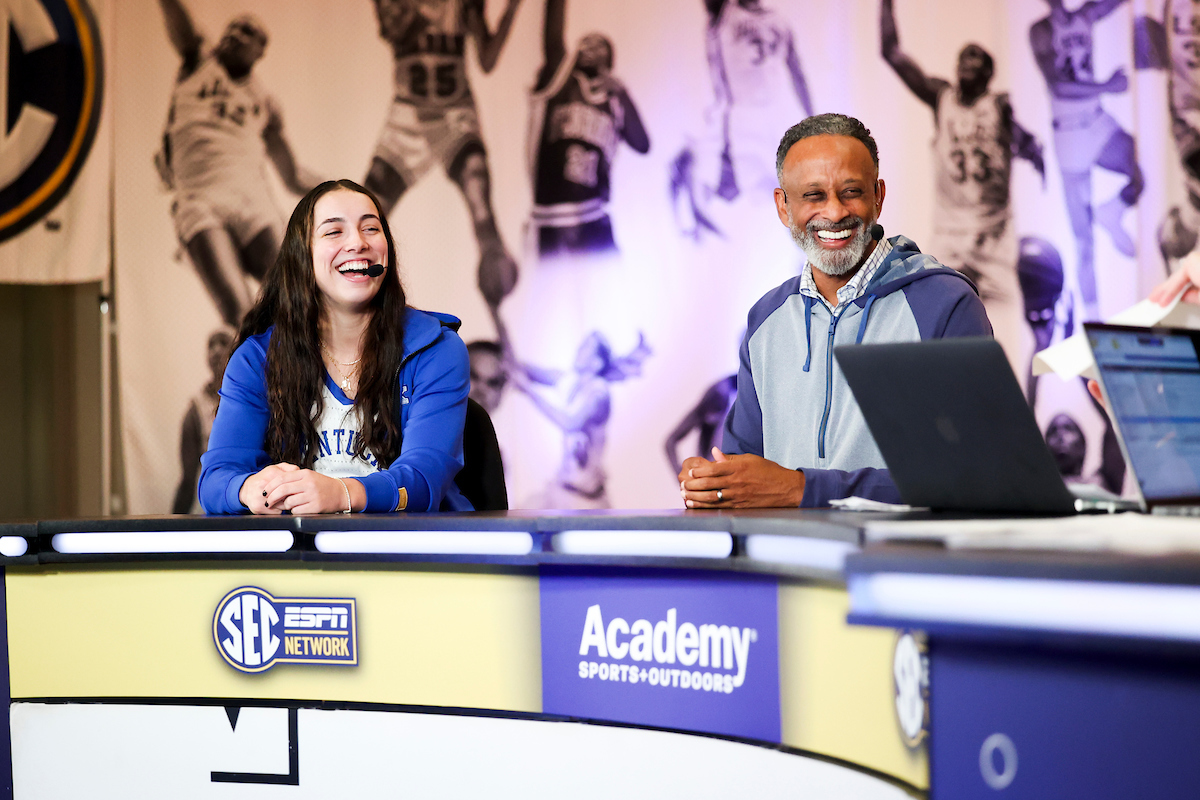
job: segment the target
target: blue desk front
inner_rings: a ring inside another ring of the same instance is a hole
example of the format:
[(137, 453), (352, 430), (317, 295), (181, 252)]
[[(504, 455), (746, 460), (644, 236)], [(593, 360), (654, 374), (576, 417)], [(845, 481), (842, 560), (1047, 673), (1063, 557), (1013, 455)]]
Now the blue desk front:
[(932, 798), (1195, 798), (1200, 790), (1200, 557), (1124, 556), (1111, 553), (956, 551), (929, 546), (872, 545), (846, 562), (853, 622), (924, 630), (928, 638), (927, 671), (921, 689), (928, 693)]

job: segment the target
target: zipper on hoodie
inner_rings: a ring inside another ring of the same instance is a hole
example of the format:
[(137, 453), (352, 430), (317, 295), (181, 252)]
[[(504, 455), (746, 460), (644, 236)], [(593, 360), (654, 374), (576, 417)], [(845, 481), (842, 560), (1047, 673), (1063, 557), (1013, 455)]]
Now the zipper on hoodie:
[(841, 314), (832, 314), (828, 334), (826, 376), (826, 392), (824, 409), (821, 420), (818, 443), (818, 455), (820, 459), (825, 459), (825, 437), (831, 409), (832, 378), (833, 360), (833, 350), (836, 327)]

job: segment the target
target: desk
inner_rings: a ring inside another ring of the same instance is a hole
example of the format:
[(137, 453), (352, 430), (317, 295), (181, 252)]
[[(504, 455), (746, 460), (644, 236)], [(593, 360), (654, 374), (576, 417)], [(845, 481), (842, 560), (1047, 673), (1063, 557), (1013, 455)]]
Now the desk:
[(853, 623), (923, 630), (927, 636), (927, 672), (913, 671), (929, 698), (931, 798), (1194, 798), (1200, 788), (1200, 555), (1123, 555), (1111, 552), (1025, 552), (1009, 550), (950, 549), (913, 543), (871, 545), (846, 560)]
[(791, 796), (800, 785), (813, 797), (904, 798), (928, 785), (925, 747), (906, 745), (896, 721), (892, 631), (848, 627), (842, 563), (861, 543), (861, 517), (849, 513), (789, 511), (735, 514), (681, 511), (237, 518), (149, 517), (0, 526), (6, 604), (13, 796), (209, 796), (232, 790), (254, 797), (292, 785), (289, 796), (481, 796)]

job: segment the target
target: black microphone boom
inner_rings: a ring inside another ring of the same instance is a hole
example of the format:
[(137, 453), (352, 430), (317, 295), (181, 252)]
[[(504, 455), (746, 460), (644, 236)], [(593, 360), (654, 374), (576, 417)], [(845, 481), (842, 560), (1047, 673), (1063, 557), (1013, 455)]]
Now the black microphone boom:
[(870, 227), (869, 232), (873, 240), (878, 241), (882, 239), (884, 235), (884, 229), (882, 225), (875, 223)]

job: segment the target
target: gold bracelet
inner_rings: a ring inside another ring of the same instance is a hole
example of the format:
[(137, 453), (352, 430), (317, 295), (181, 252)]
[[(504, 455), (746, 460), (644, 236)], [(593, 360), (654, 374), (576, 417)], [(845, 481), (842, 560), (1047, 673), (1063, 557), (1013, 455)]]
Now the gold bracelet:
[(343, 479), (337, 478), (342, 485), (346, 496), (347, 504), (347, 509), (343, 512), (338, 513), (348, 514), (352, 513), (352, 506), (351, 497), (347, 485)]

